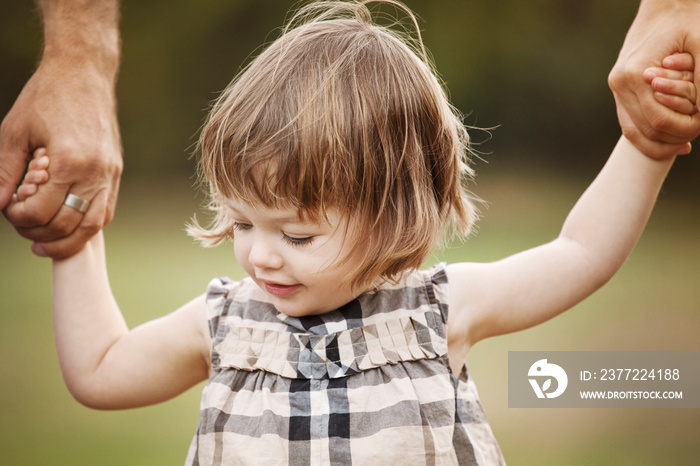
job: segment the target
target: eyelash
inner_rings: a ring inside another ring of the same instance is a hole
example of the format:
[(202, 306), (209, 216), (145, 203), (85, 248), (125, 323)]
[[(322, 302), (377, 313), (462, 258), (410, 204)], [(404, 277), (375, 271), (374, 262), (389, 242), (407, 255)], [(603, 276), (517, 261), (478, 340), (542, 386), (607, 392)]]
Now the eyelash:
[(291, 237), (285, 234), (283, 234), (282, 238), (285, 242), (294, 246), (304, 246), (309, 244), (313, 241), (314, 237), (307, 237), (299, 238)]
[[(296, 238), (283, 233), (282, 236), (282, 240), (287, 243), (293, 246), (304, 246), (310, 244), (314, 240), (314, 236)], [(251, 229), (252, 225), (240, 222), (233, 222), (233, 231), (243, 231)]]
[(232, 227), (233, 231), (243, 231), (247, 230), (251, 228), (251, 225), (245, 223), (237, 222), (233, 222)]

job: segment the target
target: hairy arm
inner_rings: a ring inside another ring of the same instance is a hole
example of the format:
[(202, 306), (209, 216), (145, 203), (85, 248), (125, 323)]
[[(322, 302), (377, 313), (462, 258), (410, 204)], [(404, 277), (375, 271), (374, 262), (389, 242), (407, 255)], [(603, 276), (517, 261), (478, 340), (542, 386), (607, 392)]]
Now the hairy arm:
[(200, 296), (169, 315), (129, 330), (110, 289), (105, 261), (103, 240), (101, 232), (91, 240), (82, 251), (68, 259), (53, 261), (53, 297), (55, 337), (61, 369), (67, 386), (76, 399), (87, 406), (100, 409), (120, 409), (142, 406), (164, 401), (182, 392), (208, 376), (210, 340), (206, 321), (204, 297)]
[(597, 290), (615, 274), (632, 251), (643, 231), (663, 182), (673, 162), (673, 158), (658, 160), (645, 156), (623, 137), (619, 141), (607, 163), (570, 212), (557, 239), (549, 243), (495, 262), (486, 264), (455, 264), (448, 267), (448, 275), (451, 285), (449, 335), (450, 345), (462, 350), (487, 337), (521, 330), (541, 323), (570, 308)]
[[(39, 255), (60, 258), (74, 254), (103, 226), (113, 218), (122, 166), (121, 143), (117, 119), (115, 90), (120, 57), (119, 4), (118, 0), (41, 0), (39, 4), (44, 22), (44, 49), (38, 68), (24, 87), (0, 128), (0, 208), (21, 235), (35, 242), (32, 250)], [(46, 147), (52, 156), (51, 181), (44, 186), (40, 194), (21, 201), (11, 196), (22, 176), (33, 151), (39, 147)], [(68, 191), (93, 204), (85, 215), (62, 205)]]

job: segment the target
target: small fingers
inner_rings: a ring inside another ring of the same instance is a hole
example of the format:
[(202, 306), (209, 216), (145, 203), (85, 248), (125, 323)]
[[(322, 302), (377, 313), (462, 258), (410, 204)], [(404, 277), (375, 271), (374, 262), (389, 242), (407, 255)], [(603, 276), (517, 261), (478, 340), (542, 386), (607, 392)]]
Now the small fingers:
[(688, 82), (692, 83), (694, 78), (693, 71), (683, 70), (685, 71), (667, 69), (656, 67), (652, 67), (645, 70), (643, 75), (645, 82), (652, 83), (655, 79), (664, 78), (668, 80), (675, 80)]
[[(686, 101), (694, 107), (697, 100), (697, 94), (695, 85), (691, 82), (661, 78), (657, 77), (652, 82), (652, 87), (655, 92), (668, 95), (673, 96)], [(688, 114), (692, 114), (693, 113), (682, 112)]]
[(28, 170), (44, 170), (48, 169), (49, 165), (49, 158), (44, 147), (36, 150), (34, 154), (34, 158), (32, 159), (28, 165)]
[(662, 62), (662, 66), (667, 69), (684, 71), (694, 71), (694, 62), (693, 55), (689, 53), (684, 52), (682, 53), (676, 53), (666, 57), (664, 59)]
[(697, 111), (697, 90), (693, 80), (693, 68), (694, 64), (693, 57), (686, 53), (680, 53), (665, 57), (664, 66), (668, 65), (670, 69), (655, 67), (645, 70), (643, 77), (645, 81), (649, 83), (654, 91), (654, 99), (672, 110), (685, 115), (694, 115)]
[(40, 169), (30, 168), (24, 177), (23, 184), (26, 183), (39, 184), (37, 185), (43, 184), (47, 182), (49, 178), (49, 172), (45, 169)]
[(31, 170), (27, 172), (23, 181), (23, 184), (27, 183), (32, 184), (43, 184), (47, 182), (49, 177), (48, 170)]
[(39, 185), (46, 183), (49, 177), (48, 169), (49, 163), (49, 159), (44, 148), (40, 148), (35, 151), (33, 158), (28, 165), (27, 171), (21, 185), (17, 188), (16, 195), (12, 198), (12, 203), (21, 202), (25, 201), (30, 196), (35, 195), (38, 191)]

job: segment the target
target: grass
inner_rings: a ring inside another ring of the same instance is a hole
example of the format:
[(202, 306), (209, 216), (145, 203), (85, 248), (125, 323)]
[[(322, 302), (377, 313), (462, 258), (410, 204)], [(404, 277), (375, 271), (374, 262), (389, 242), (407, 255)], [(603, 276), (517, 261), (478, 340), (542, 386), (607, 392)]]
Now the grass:
[[(521, 350), (700, 350), (697, 334), (700, 327), (700, 244), (697, 239), (700, 220), (698, 204), (663, 196), (635, 253), (618, 275), (605, 288), (569, 312), (537, 328), (480, 343), (471, 352), (469, 362), (491, 422), (510, 465), (683, 465), (700, 456), (700, 409), (656, 409), (508, 409), (507, 404), (507, 351)], [(171, 401), (158, 406), (122, 412), (96, 412), (80, 406), (69, 395), (62, 382), (53, 344), (50, 304), (50, 263), (30, 255), (27, 241), (19, 239), (5, 222), (0, 224), (0, 388), (0, 447), (5, 465), (159, 465), (182, 464), (197, 421), (200, 386)], [(174, 179), (157, 185), (125, 182), (116, 219), (106, 230), (112, 287), (131, 326), (164, 314), (202, 292), (211, 277), (223, 275), (242, 277), (229, 245), (205, 251), (183, 234), (183, 226), (197, 207), (189, 180)], [(514, 173), (482, 176), (475, 191), (489, 202), (477, 234), (464, 245), (455, 245), (436, 254), (435, 260), (493, 260), (554, 238), (564, 217), (586, 185), (586, 181)]]

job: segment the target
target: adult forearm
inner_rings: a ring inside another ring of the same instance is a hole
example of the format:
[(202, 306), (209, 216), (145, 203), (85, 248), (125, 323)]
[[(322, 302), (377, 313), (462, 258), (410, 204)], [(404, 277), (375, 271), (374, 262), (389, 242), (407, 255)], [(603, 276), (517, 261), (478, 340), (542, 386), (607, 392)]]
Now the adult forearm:
[(700, 3), (700, 0), (641, 0), (640, 5), (642, 10), (648, 8), (656, 10), (664, 9), (669, 7), (678, 6), (683, 7), (695, 3), (695, 4)]
[(44, 48), (41, 60), (56, 61), (68, 66), (89, 66), (114, 83), (116, 79), (119, 65), (120, 53), (119, 14), (119, 0), (38, 0), (44, 23)]

